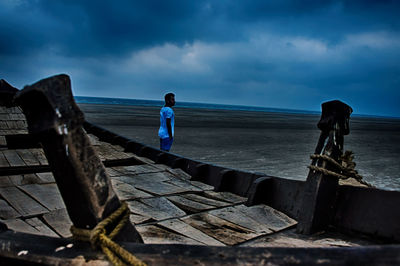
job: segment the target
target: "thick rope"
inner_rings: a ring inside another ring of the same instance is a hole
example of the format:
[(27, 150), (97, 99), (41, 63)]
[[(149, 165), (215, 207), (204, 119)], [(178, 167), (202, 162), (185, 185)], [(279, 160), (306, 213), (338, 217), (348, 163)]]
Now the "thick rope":
[[(72, 226), (71, 229), (74, 239), (91, 243), (93, 248), (100, 247), (107, 256), (110, 261), (115, 265), (128, 265), (143, 266), (147, 264), (137, 258), (132, 254), (113, 241), (112, 238), (116, 236), (122, 229), (126, 223), (129, 219), (129, 215), (130, 211), (126, 202), (123, 202), (120, 207), (116, 211), (99, 223), (91, 230), (83, 229)], [(113, 224), (119, 220), (119, 222), (111, 232), (107, 236), (105, 228), (109, 225)]]
[(353, 178), (361, 184), (365, 185), (368, 187), (375, 187), (367, 182), (363, 180), (362, 176), (358, 174), (357, 170), (354, 169), (356, 164), (353, 161), (354, 157), (352, 151), (346, 151), (344, 155), (341, 156), (341, 160), (342, 164), (339, 163), (330, 157), (326, 155), (314, 154), (309, 157), (312, 159), (322, 159), (326, 161), (332, 165), (336, 168), (337, 172), (331, 171), (321, 167), (313, 165), (308, 166), (309, 169), (319, 172), (323, 173), (324, 175), (331, 176), (344, 180), (346, 179)]

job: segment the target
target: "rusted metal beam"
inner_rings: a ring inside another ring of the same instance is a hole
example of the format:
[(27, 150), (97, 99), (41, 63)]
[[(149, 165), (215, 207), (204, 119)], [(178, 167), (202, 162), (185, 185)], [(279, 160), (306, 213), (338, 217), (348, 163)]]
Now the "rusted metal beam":
[[(67, 75), (57, 75), (40, 81), (23, 89), (16, 94), (15, 102), (21, 106), (27, 120), (29, 133), (34, 135), (41, 143), (66, 206), (69, 215), (75, 227), (87, 229), (92, 229), (102, 220), (116, 210), (121, 204), (112, 188), (110, 180), (101, 161), (91, 145), (89, 140), (82, 127), (84, 122), (84, 115), (76, 104), (72, 96), (70, 80)], [(117, 238), (130, 241), (141, 241), (140, 236), (132, 224), (128, 223)]]
[[(303, 193), (303, 198), (301, 211), (299, 215), (297, 230), (300, 233), (307, 234), (326, 229), (332, 221), (334, 214), (334, 209), (338, 184), (338, 178), (326, 175), (321, 172), (310, 169)], [(338, 100), (327, 102), (322, 104), (322, 115), (317, 127), (322, 131), (316, 147), (315, 154), (321, 154), (326, 155), (338, 162), (343, 152), (344, 135), (349, 134), (349, 118), (352, 111), (351, 107), (339, 101)], [(318, 159), (313, 159), (312, 165), (329, 170), (334, 170), (333, 167), (324, 160)]]

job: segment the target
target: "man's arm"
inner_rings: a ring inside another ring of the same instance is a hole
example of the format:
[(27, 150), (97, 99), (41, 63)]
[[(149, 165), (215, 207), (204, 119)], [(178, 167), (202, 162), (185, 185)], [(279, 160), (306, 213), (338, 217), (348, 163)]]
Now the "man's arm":
[(172, 131), (171, 122), (171, 118), (167, 118), (166, 121), (166, 125), (168, 130), (169, 138), (171, 139), (173, 138)]

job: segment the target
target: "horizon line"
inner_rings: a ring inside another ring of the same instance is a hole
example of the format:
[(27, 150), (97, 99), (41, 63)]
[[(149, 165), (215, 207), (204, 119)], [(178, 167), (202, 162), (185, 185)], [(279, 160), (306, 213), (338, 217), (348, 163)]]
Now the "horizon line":
[[(214, 105), (224, 107), (236, 107), (238, 108), (233, 110), (235, 110), (261, 112), (271, 112), (271, 110), (276, 110), (276, 113), (287, 113), (296, 114), (300, 113), (305, 114), (321, 114), (321, 110), (317, 111), (315, 110), (297, 109), (278, 107), (270, 107), (250, 105), (229, 104), (219, 103), (208, 103), (202, 102), (182, 101), (178, 101), (176, 107), (181, 108), (201, 108), (206, 109), (207, 107), (195, 106), (194, 107), (188, 106), (179, 106), (179, 103), (195, 104), (206, 105)], [(112, 97), (90, 96), (79, 96), (72, 96), (75, 98), (91, 98), (110, 99), (125, 100), (129, 100), (150, 101), (163, 103), (163, 100), (144, 99), (132, 98)], [(371, 114), (353, 113), (352, 116), (364, 117), (383, 118), (396, 119), (400, 119), (400, 116), (378, 115)], [(112, 105), (119, 105), (114, 103), (107, 103), (105, 102), (101, 104)], [(233, 109), (218, 108), (213, 108), (218, 110), (231, 110)], [(259, 110), (254, 110), (244, 109), (246, 107), (250, 108), (261, 109)], [(135, 106), (144, 106), (139, 104), (138, 104)], [(95, 103), (87, 103), (90, 104), (97, 104)], [(279, 112), (280, 109), (283, 112)], [(208, 109), (214, 109), (212, 108), (207, 108)], [(243, 109), (240, 109), (241, 106)]]

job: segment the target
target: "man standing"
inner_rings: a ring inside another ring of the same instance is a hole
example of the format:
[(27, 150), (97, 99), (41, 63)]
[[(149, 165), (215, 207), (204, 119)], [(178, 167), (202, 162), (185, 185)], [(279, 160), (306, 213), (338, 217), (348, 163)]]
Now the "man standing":
[(164, 96), (165, 100), (165, 105), (161, 108), (160, 113), (160, 127), (158, 133), (158, 134), (160, 138), (160, 149), (164, 151), (169, 151), (171, 147), (173, 142), (174, 132), (174, 112), (172, 108), (175, 104), (175, 96), (173, 93), (169, 93)]

